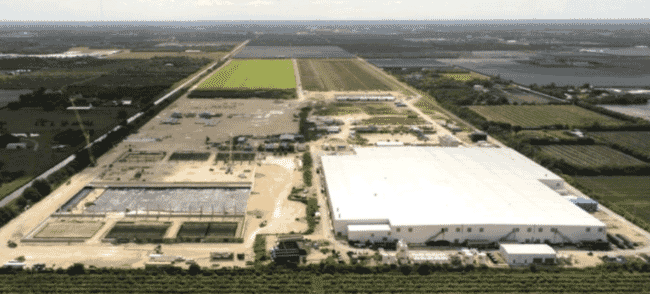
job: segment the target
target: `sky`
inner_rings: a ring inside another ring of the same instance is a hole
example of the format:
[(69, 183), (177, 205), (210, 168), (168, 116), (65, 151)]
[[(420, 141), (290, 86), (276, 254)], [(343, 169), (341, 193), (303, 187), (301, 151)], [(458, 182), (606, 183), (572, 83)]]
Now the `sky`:
[(170, 20), (181, 21), (204, 20), (485, 20), (524, 19), (624, 19), (647, 18), (650, 5), (646, 0), (459, 0), (380, 0), (376, 1), (362, 0), (0, 0), (0, 21), (117, 21), (121, 20), (136, 21)]

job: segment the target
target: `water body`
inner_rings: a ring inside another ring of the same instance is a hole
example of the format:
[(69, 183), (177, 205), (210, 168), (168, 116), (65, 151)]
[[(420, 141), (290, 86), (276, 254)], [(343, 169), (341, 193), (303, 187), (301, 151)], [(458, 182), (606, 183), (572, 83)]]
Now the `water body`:
[(569, 85), (580, 85), (589, 83), (595, 86), (638, 87), (647, 86), (650, 82), (650, 72), (641, 74), (637, 71), (623, 68), (613, 69), (604, 69), (585, 67), (559, 67), (551, 68), (519, 63), (513, 60), (501, 59), (489, 59), (439, 59), (439, 61), (467, 68), (486, 75), (499, 75), (505, 79), (511, 80), (519, 84), (528, 85), (535, 83), (539, 85), (554, 83), (560, 86)]
[(609, 110), (644, 119), (650, 121), (650, 99), (647, 104), (643, 105), (600, 105)]

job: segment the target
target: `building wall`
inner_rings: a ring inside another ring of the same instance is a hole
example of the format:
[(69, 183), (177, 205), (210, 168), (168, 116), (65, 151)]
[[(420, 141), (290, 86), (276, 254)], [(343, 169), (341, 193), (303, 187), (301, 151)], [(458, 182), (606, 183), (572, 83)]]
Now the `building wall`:
[[(385, 236), (394, 239), (403, 239), (409, 243), (425, 243), (432, 240), (431, 238), (438, 233), (434, 241), (447, 241), (451, 243), (462, 243), (468, 240), (486, 240), (492, 242), (498, 242), (503, 237), (509, 234), (507, 241), (519, 243), (544, 243), (547, 241), (551, 243), (559, 243), (563, 242), (563, 238), (550, 230), (556, 227), (549, 226), (491, 225), (423, 225), (419, 226), (391, 226), (391, 232)], [(569, 238), (572, 242), (587, 241), (606, 240), (606, 229), (602, 227), (602, 231), (598, 231), (599, 227), (591, 227), (588, 233), (585, 226), (557, 226), (558, 232)], [(335, 234), (339, 232), (343, 235), (347, 235), (347, 224), (388, 224), (388, 220), (335, 220), (334, 224)], [(448, 230), (444, 233), (438, 234), (443, 228)]]
[(394, 241), (395, 239), (390, 231), (357, 231), (353, 232), (348, 232), (348, 239), (352, 241), (369, 241), (373, 242), (390, 241)]
[(548, 259), (552, 259), (554, 264), (556, 256), (552, 254), (507, 254), (502, 248), (500, 251), (507, 263), (513, 265), (524, 265), (531, 264), (535, 263), (535, 259), (541, 259), (541, 263), (547, 263)]

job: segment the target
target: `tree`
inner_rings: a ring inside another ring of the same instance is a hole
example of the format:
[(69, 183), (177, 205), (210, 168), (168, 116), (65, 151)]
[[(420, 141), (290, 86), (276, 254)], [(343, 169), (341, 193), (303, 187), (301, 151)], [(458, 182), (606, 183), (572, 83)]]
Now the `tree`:
[(117, 116), (119, 120), (123, 120), (127, 118), (128, 114), (125, 110), (121, 110), (119, 111)]
[(195, 263), (193, 263), (189, 266), (188, 273), (191, 275), (196, 275), (201, 273), (201, 267)]
[(47, 181), (43, 179), (36, 179), (32, 185), (33, 188), (37, 190), (40, 195), (45, 196), (49, 195), (51, 192), (51, 186), (48, 181)]
[(35, 189), (32, 187), (30, 187), (25, 189), (22, 195), (25, 199), (30, 201), (33, 203), (38, 202), (41, 198), (42, 200), (42, 195)]
[(84, 265), (81, 263), (74, 263), (74, 264), (70, 266), (67, 270), (67, 273), (70, 275), (77, 275), (84, 274), (86, 273)]

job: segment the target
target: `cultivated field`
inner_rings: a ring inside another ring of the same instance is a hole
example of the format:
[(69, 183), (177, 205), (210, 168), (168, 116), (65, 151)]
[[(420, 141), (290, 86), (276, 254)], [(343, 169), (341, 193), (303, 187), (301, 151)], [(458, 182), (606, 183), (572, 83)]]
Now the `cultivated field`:
[(609, 144), (613, 144), (631, 151), (636, 155), (637, 154), (646, 158), (646, 159), (650, 159), (650, 132), (631, 132), (597, 132), (589, 133), (588, 135)]
[(357, 59), (306, 59), (304, 60), (298, 60), (299, 69), (301, 77), (301, 81), (304, 89), (310, 91), (358, 91), (381, 90), (385, 91), (394, 90), (400, 90), (396, 88), (384, 78)]
[(315, 115), (322, 116), (336, 116), (360, 113), (365, 113), (369, 115), (399, 115), (408, 112), (407, 110), (399, 109), (390, 103), (361, 103), (339, 102), (335, 102), (320, 107), (316, 107)]
[(103, 222), (91, 221), (86, 221), (82, 222), (78, 221), (55, 221), (49, 223), (34, 236), (36, 238), (91, 238), (104, 224)]
[(475, 72), (471, 72), (469, 73), (450, 73), (442, 74), (443, 77), (445, 77), (464, 82), (467, 81), (474, 79), (483, 79), (487, 80), (491, 79), (487, 76)]
[(217, 237), (233, 237), (237, 234), (238, 223), (234, 222), (186, 222), (182, 224), (182, 225), (177, 235), (178, 238), (194, 238)]
[(229, 89), (292, 89), (296, 87), (296, 84), (293, 70), (293, 66), (290, 60), (235, 60), (199, 85), (198, 90)]
[(595, 168), (607, 166), (617, 167), (643, 166), (647, 164), (635, 158), (605, 146), (597, 145), (551, 145), (547, 146), (539, 146), (542, 152), (552, 157), (566, 161), (569, 164), (578, 167), (591, 168)]
[(227, 52), (200, 52), (196, 53), (178, 52), (132, 52), (128, 50), (122, 50), (122, 52), (106, 56), (105, 59), (150, 59), (156, 57), (179, 57), (202, 58), (208, 58), (214, 60), (219, 59), (227, 54)]
[(514, 126), (531, 127), (549, 126), (558, 124), (563, 125), (568, 125), (573, 127), (588, 126), (597, 123), (603, 126), (616, 126), (623, 125), (625, 122), (572, 105), (524, 105), (520, 106), (508, 105), (502, 105), (500, 106), (470, 106), (469, 108), (485, 118), (489, 121), (508, 123)]
[(650, 195), (650, 177), (646, 176), (614, 176), (610, 177), (574, 177), (582, 186), (588, 187), (594, 191), (598, 191), (599, 196), (613, 204), (622, 208), (647, 222), (650, 222), (650, 200), (647, 195)]

